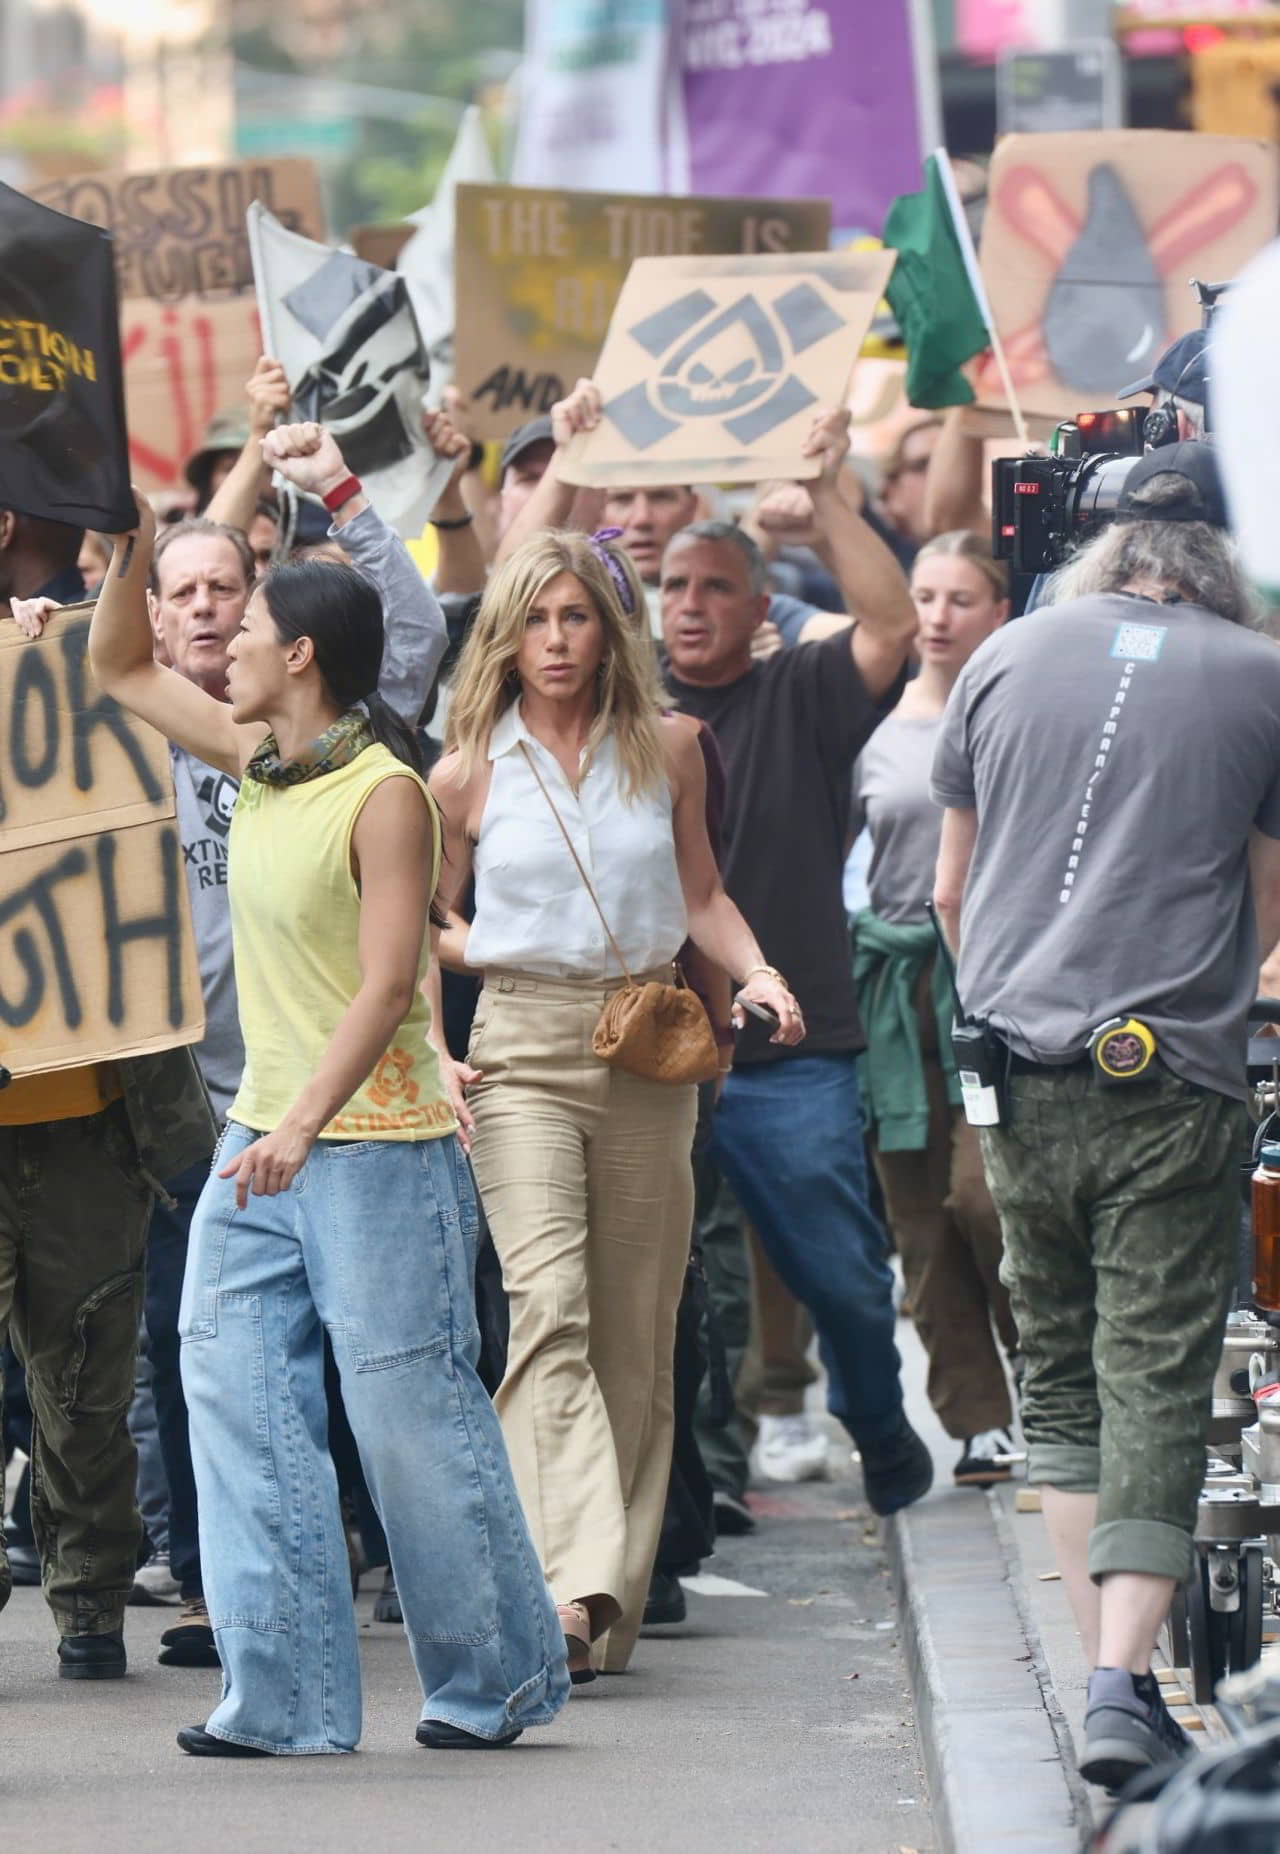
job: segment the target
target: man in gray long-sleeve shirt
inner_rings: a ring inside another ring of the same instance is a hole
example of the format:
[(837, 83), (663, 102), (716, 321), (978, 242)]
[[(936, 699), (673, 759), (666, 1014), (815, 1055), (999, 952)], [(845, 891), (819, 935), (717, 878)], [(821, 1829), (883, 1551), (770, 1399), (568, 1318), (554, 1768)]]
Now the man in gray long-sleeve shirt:
[[(380, 694), (411, 725), (415, 725), (448, 642), (444, 616), (401, 541), (360, 494), (330, 433), (313, 425), (278, 428), (273, 437), (273, 462), (297, 488), (322, 497), (351, 483), (357, 492), (335, 508), (330, 536), (378, 588), (386, 627)], [(176, 1208), (156, 1207), (149, 1240), (146, 1318), (161, 1446), (170, 1485), (170, 1567), (187, 1605), (175, 1626), (162, 1637), (161, 1661), (183, 1665), (217, 1665), (213, 1637), (203, 1605), (195, 1496), (179, 1370), (178, 1316), (189, 1223), (208, 1168), (197, 1167), (168, 1184)], [(244, 1053), (238, 1017), (227, 888), (227, 839), (238, 783), (175, 746), (172, 755), (180, 833), (204, 995), (207, 1032), (195, 1053), (219, 1118), (224, 1118), (240, 1082)], [(226, 699), (227, 643), (238, 629), (254, 578), (254, 561), (241, 531), (205, 520), (170, 529), (157, 547), (149, 602), (159, 655), (208, 692)]]

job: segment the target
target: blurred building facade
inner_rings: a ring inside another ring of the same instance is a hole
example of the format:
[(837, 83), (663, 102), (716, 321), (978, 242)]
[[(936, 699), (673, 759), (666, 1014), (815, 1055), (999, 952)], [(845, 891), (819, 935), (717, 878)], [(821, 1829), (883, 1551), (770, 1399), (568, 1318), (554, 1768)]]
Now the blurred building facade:
[[(428, 199), (465, 103), (498, 98), (519, 61), (525, 1), (387, 0), (0, 0), (0, 177), (16, 184), (96, 168), (152, 166), (292, 154), (312, 156), (324, 175), (335, 231), (365, 220), (400, 218)], [(926, 0), (935, 30), (946, 141), (956, 155), (987, 153), (996, 136), (996, 62), (1006, 48), (1046, 49), (1068, 41), (1117, 35), (1124, 57), (1125, 120), (1132, 126), (1209, 128), (1276, 136), (1280, 53), (1280, 2), (1271, 0), (1130, 0), (1124, 8), (1103, 0)], [(888, 0), (825, 0), (866, 10), (869, 32)]]

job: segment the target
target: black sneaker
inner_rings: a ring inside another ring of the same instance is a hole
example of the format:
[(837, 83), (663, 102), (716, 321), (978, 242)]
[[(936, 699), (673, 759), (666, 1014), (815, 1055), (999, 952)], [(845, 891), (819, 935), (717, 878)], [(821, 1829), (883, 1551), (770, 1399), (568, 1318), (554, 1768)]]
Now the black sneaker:
[(724, 1490), (717, 1489), (713, 1496), (713, 1513), (715, 1533), (717, 1537), (745, 1536), (755, 1532), (756, 1521), (745, 1501)]
[(1086, 1780), (1116, 1793), (1136, 1774), (1185, 1758), (1195, 1750), (1190, 1739), (1169, 1713), (1154, 1675), (1134, 1676), (1122, 1669), (1098, 1668), (1090, 1675), (1085, 1720), (1086, 1748), (1079, 1767)]
[(687, 1602), (679, 1578), (673, 1574), (656, 1569), (652, 1573), (643, 1614), (643, 1626), (650, 1627), (678, 1624), (687, 1619)]
[(966, 1439), (962, 1455), (954, 1471), (954, 1480), (958, 1485), (991, 1486), (1011, 1479), (1014, 1465), (1025, 1459), (1025, 1454), (1017, 1449), (1008, 1431), (1003, 1428), (995, 1428)]
[(928, 1492), (933, 1482), (933, 1464), (930, 1452), (904, 1415), (898, 1428), (887, 1438), (871, 1444), (859, 1442), (866, 1496), (873, 1511), (880, 1516), (887, 1516), (915, 1502)]

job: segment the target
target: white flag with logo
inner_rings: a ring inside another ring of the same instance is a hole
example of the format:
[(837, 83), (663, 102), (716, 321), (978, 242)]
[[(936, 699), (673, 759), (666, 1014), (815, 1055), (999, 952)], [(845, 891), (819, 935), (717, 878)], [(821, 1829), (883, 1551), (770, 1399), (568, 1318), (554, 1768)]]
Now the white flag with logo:
[(296, 418), (322, 423), (335, 435), (346, 461), (378, 513), (404, 537), (418, 536), (451, 473), (451, 463), (437, 457), (422, 431), (422, 408), (431, 370), (404, 279), (351, 254), (336, 251), (287, 230), (256, 200), (248, 210), (248, 232), (265, 350), (282, 364), (289, 382)]
[(430, 358), (433, 402), (438, 404), (442, 388), (449, 383), (453, 372), (455, 189), (458, 183), (493, 184), (498, 178), (487, 141), (481, 109), (473, 104), (466, 109), (453, 147), (431, 202), (410, 216), (416, 229), (396, 259), (396, 270), (407, 283), (418, 326)]

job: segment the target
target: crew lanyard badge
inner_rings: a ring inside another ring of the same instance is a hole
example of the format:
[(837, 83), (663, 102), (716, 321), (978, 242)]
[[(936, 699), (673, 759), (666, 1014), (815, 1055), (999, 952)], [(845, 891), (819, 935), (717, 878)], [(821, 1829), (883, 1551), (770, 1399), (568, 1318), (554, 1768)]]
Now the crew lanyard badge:
[(1001, 1047), (988, 1025), (969, 1020), (959, 1000), (955, 964), (934, 906), (931, 901), (926, 907), (938, 942), (939, 956), (947, 973), (956, 1005), (956, 1014), (951, 1031), (951, 1044), (966, 1122), (975, 1127), (1000, 1125), (1003, 1118), (1000, 1097), (1001, 1078), (999, 1073)]

